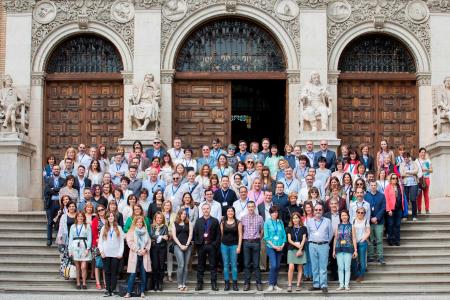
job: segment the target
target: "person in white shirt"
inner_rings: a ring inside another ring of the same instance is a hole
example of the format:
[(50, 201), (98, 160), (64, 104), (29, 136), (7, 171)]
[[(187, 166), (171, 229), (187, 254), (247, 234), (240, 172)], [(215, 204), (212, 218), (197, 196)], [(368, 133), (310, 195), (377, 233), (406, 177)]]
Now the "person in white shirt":
[(316, 176), (316, 169), (312, 168), (309, 168), (308, 171), (308, 175), (312, 176), (313, 178), (313, 186), (317, 187), (319, 189), (320, 193), (320, 197), (323, 202), (325, 199), (325, 185), (322, 181), (317, 179)]
[(204, 191), (205, 200), (199, 204), (199, 218), (203, 218), (203, 213), (202, 208), (204, 204), (209, 204), (211, 209), (210, 215), (218, 220), (219, 224), (221, 222), (222, 218), (222, 209), (220, 203), (214, 200), (213, 199), (213, 191), (209, 189)]
[(364, 200), (364, 193), (365, 189), (362, 187), (357, 187), (355, 190), (356, 201), (351, 203), (350, 206), (349, 212), (350, 216), (350, 223), (352, 224), (356, 217), (356, 213), (359, 207), (360, 208), (364, 208), (366, 212), (365, 217), (366, 221), (367, 219), (370, 225), (371, 210), (371, 206), (368, 202)]
[(167, 186), (164, 192), (164, 199), (172, 202), (172, 204), (174, 211), (177, 211), (178, 209), (181, 205), (182, 201), (182, 196), (183, 194), (181, 190), (180, 178), (181, 178), (179, 174), (175, 173), (172, 178), (172, 183)]
[[(248, 191), (247, 187), (243, 186), (242, 185), (239, 189), (239, 199), (234, 202), (233, 205), (235, 212), (236, 218), (240, 221), (242, 217), (248, 214), (248, 211), (247, 206), (249, 201), (250, 201), (248, 197)], [(258, 214), (258, 210), (255, 210), (255, 213)]]
[(187, 175), (187, 177), (188, 181), (181, 186), (180, 191), (181, 194), (185, 194), (183, 193), (188, 192), (192, 195), (194, 202), (198, 204), (202, 201), (203, 191), (203, 185), (196, 181), (196, 176), (194, 171), (190, 170)]
[(175, 137), (173, 141), (173, 148), (172, 148), (166, 151), (171, 155), (172, 160), (174, 164), (175, 165), (179, 163), (182, 163), (182, 161), (185, 157), (183, 148), (181, 148), (182, 143), (181, 138), (177, 137)]
[(76, 163), (85, 166), (86, 169), (88, 169), (90, 165), (90, 163), (92, 159), (86, 152), (86, 148), (85, 144), (79, 144), (78, 149), (78, 153), (76, 156)]
[(309, 190), (313, 187), (314, 180), (313, 176), (309, 175), (308, 174), (305, 178), (306, 184), (300, 191), (298, 200), (298, 204), (302, 204), (306, 201), (308, 200), (308, 194)]
[(121, 227), (117, 223), (117, 216), (113, 213), (108, 213), (107, 217), (107, 221), (100, 231), (98, 242), (98, 248), (103, 259), (106, 281), (106, 289), (105, 296), (112, 296), (113, 294), (117, 294), (116, 290), (118, 271), (119, 273), (119, 260), (122, 258), (124, 249), (124, 234)]
[(125, 174), (128, 170), (128, 165), (123, 159), (122, 155), (118, 153), (119, 154), (116, 154), (114, 158), (114, 162), (109, 166), (109, 172), (111, 175), (112, 182), (117, 186), (119, 186), (121, 177), (125, 175)]
[(153, 168), (151, 168), (149, 172), (149, 179), (142, 182), (142, 188), (146, 188), (149, 192), (149, 197), (153, 197), (153, 195), (157, 190), (161, 190), (164, 192), (166, 186), (164, 181), (158, 179), (158, 173), (157, 169)]
[(300, 181), (293, 176), (293, 171), (291, 167), (287, 167), (285, 170), (285, 176), (278, 181), (282, 182), (284, 186), (284, 193), (289, 195), (290, 193), (294, 192), (298, 194), (299, 193), (301, 189), (301, 185)]

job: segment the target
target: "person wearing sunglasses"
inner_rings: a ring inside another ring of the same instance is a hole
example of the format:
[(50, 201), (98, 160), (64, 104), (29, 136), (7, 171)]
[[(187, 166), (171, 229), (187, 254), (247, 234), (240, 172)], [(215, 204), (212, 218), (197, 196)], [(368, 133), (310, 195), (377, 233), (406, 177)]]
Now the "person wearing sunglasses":
[(176, 210), (181, 206), (182, 202), (182, 197), (183, 193), (182, 189), (179, 188), (183, 185), (181, 185), (181, 177), (178, 173), (174, 173), (172, 176), (172, 183), (167, 186), (164, 192), (164, 199), (167, 200), (171, 201), (174, 208)]
[(354, 224), (353, 223), (357, 215), (357, 210), (360, 208), (364, 208), (366, 212), (365, 219), (369, 221), (370, 222), (371, 213), (370, 204), (370, 203), (365, 200), (364, 199), (365, 188), (365, 184), (362, 185), (364, 186), (356, 185), (355, 192), (356, 201), (352, 202), (350, 205), (350, 211), (349, 209), (350, 217), (350, 223)]
[(312, 291), (321, 290), (324, 294), (328, 293), (328, 288), (327, 269), (329, 254), (329, 244), (333, 236), (333, 230), (331, 220), (323, 217), (324, 206), (320, 203), (317, 203), (314, 207), (314, 218), (307, 220), (306, 225), (308, 233), (309, 247), (309, 251), (312, 268), (313, 278), (313, 286), (308, 290)]
[(355, 275), (357, 276), (356, 281), (361, 282), (363, 281), (366, 270), (367, 264), (366, 266), (367, 251), (368, 243), (368, 239), (370, 235), (370, 223), (366, 217), (365, 219), (366, 214), (371, 211), (367, 211), (364, 207), (359, 207), (356, 211), (356, 219), (352, 222), (356, 237), (358, 258), (355, 265)]
[(384, 191), (385, 196), (386, 200), (387, 224), (387, 237), (388, 243), (391, 247), (393, 245), (400, 246), (400, 229), (403, 210), (404, 206), (403, 197), (404, 194), (402, 184), (400, 186), (398, 174), (392, 173), (389, 177), (389, 183), (386, 187)]

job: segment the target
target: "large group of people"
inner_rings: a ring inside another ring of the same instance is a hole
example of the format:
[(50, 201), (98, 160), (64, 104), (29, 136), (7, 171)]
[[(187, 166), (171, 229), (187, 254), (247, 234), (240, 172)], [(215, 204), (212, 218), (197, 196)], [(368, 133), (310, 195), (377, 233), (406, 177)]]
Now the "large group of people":
[[(119, 146), (111, 157), (105, 145), (91, 146), (88, 150), (83, 143), (76, 148), (69, 147), (60, 163), (53, 155), (49, 157), (43, 173), (45, 183), (44, 198), (47, 215), (47, 245), (52, 246), (53, 228), (57, 228), (56, 242), (61, 256), (61, 275), (67, 277), (66, 267), (72, 263), (76, 269), (76, 289), (86, 289), (87, 277), (95, 278), (97, 290), (104, 289), (107, 297), (117, 293), (118, 278), (129, 272), (125, 297), (130, 297), (135, 291), (143, 297), (146, 290), (162, 291), (165, 282), (174, 281), (173, 264), (177, 263), (176, 280), (179, 292), (188, 291), (187, 279), (195, 254), (197, 258), (195, 291), (203, 290), (205, 271), (208, 265), (212, 291), (218, 291), (218, 273), (223, 273), (224, 291), (239, 291), (238, 274), (243, 271), (243, 291), (250, 291), (252, 276), (258, 291), (263, 291), (261, 271), (269, 271), (267, 291), (279, 291), (284, 288), (289, 292), (303, 290), (302, 281), (313, 281), (310, 289), (328, 293), (328, 278), (339, 281), (338, 290), (350, 291), (349, 280), (363, 281), (368, 261), (384, 264), (383, 237), (386, 231), (389, 246), (399, 246), (401, 220), (408, 217), (417, 222), (417, 214), (429, 213), (430, 174), (433, 170), (425, 148), (421, 148), (415, 161), (403, 146), (391, 150), (384, 139), (375, 157), (369, 155), (369, 144), (357, 148), (347, 145), (340, 146), (339, 156), (329, 148), (326, 140), (320, 141), (319, 150), (315, 151), (311, 140), (304, 145), (284, 145), (283, 152), (266, 137), (260, 142), (251, 141), (248, 152), (246, 140), (222, 147), (220, 140), (214, 139), (210, 145), (202, 145), (200, 157), (193, 158), (194, 149), (182, 149), (182, 139), (175, 137), (172, 148), (166, 150), (157, 137), (146, 150), (140, 141), (135, 141), (130, 152)], [(278, 278), (282, 261), (286, 263), (288, 272), (287, 283), (281, 283)]]

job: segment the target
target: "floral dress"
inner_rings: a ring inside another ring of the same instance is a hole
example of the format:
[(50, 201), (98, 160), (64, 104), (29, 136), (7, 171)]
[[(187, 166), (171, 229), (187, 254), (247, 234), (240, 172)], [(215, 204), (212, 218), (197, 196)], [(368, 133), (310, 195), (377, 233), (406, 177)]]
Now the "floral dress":
[(92, 243), (92, 236), (91, 225), (86, 224), (79, 225), (75, 224), (71, 227), (69, 237), (69, 255), (72, 255), (74, 261), (91, 261), (92, 259), (91, 251), (90, 251)]

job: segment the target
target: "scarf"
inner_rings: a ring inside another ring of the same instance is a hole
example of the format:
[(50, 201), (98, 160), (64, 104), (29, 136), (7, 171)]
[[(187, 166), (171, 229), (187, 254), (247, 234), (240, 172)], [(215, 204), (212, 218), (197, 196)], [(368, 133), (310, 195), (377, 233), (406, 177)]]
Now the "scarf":
[(144, 249), (146, 244), (148, 240), (148, 234), (146, 229), (144, 225), (140, 230), (137, 226), (135, 229), (134, 234), (136, 243), (139, 250)]

